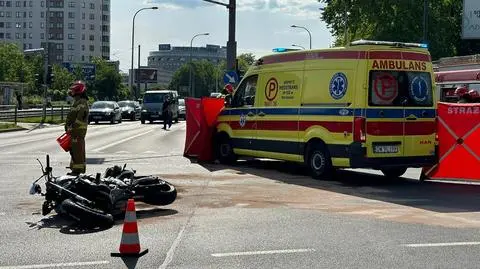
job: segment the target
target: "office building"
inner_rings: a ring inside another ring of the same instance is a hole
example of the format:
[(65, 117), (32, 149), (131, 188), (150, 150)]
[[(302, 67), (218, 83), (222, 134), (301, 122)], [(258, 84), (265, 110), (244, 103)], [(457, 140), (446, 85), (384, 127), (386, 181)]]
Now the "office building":
[(148, 59), (148, 68), (157, 68), (158, 72), (157, 80), (158, 78), (158, 84), (164, 86), (168, 86), (175, 72), (183, 65), (189, 62), (190, 54), (192, 57), (192, 61), (203, 60), (208, 60), (215, 64), (219, 64), (222, 61), (226, 60), (226, 47), (222, 47), (217, 45), (206, 45), (206, 47), (193, 47), (192, 49), (189, 47), (173, 47), (169, 44), (160, 44), (158, 51), (150, 52)]
[(24, 50), (29, 49), (45, 48), (48, 41), (49, 45), (49, 64), (68, 62), (73, 63), (89, 63), (93, 57), (101, 57), (109, 61), (110, 47), (110, 0), (32, 0), (26, 1), (0, 0), (0, 42), (11, 42), (15, 43)]

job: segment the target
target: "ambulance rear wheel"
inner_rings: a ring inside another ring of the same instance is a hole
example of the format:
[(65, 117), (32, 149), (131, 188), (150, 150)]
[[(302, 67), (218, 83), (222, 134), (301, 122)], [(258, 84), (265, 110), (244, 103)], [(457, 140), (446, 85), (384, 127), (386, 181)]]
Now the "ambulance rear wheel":
[(224, 135), (220, 135), (216, 147), (216, 154), (219, 161), (223, 164), (230, 164), (234, 163), (237, 159), (237, 157), (234, 152), (233, 149), (233, 144), (231, 140), (228, 136)]
[(329, 153), (324, 144), (319, 143), (315, 143), (310, 146), (308, 151), (306, 161), (307, 159), (307, 164), (310, 169), (313, 178), (318, 179), (325, 179), (331, 177), (333, 174), (333, 168), (331, 160)]
[(406, 172), (407, 168), (405, 167), (396, 167), (394, 168), (387, 168), (381, 169), (381, 171), (386, 177), (394, 179), (397, 178), (401, 177)]

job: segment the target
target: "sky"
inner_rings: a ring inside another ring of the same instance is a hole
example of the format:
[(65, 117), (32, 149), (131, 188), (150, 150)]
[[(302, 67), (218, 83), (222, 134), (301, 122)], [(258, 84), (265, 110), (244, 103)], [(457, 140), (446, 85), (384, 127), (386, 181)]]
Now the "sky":
[[(146, 65), (149, 52), (158, 50), (158, 44), (168, 43), (174, 46), (189, 46), (191, 39), (195, 34), (209, 32), (210, 36), (202, 36), (195, 38), (193, 46), (204, 46), (208, 44), (212, 44), (225, 46), (228, 38), (228, 13), (225, 7), (198, 0), (116, 0), (111, 2), (111, 60), (120, 60), (120, 68), (124, 73), (129, 70), (131, 62), (131, 39), (132, 19), (135, 12), (140, 8), (157, 6), (159, 10), (144, 10), (137, 15), (135, 21), (135, 66), (137, 65), (138, 45), (141, 44), (141, 65)], [(308, 28), (312, 35), (312, 48), (327, 48), (333, 43), (333, 39), (325, 24), (320, 19), (320, 10), (321, 4), (316, 0), (237, 0), (236, 38), (237, 42), (237, 54), (250, 52), (255, 54), (257, 58), (270, 53), (273, 48), (282, 47), (292, 48), (292, 43), (309, 48), (309, 36), (305, 30), (289, 27), (294, 24)], [(229, 0), (216, 0), (225, 3)]]

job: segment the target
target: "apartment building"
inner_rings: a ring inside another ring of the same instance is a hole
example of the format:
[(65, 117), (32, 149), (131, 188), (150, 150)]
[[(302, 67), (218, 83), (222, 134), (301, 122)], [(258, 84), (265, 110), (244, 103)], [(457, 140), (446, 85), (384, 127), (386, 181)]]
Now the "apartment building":
[(93, 57), (101, 57), (109, 61), (110, 49), (110, 0), (30, 0), (26, 1), (0, 0), (0, 42), (15, 42), (20, 48), (27, 49), (46, 48), (47, 41), (49, 45), (49, 62), (60, 64), (64, 62), (79, 63), (89, 63)]

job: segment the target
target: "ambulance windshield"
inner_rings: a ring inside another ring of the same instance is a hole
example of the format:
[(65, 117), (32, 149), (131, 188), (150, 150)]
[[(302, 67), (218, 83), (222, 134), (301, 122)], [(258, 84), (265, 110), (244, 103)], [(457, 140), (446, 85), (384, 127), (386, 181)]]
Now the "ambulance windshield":
[(426, 72), (394, 71), (371, 71), (369, 78), (369, 106), (407, 106), (411, 107), (420, 106), (433, 106), (433, 96), (430, 73)]

